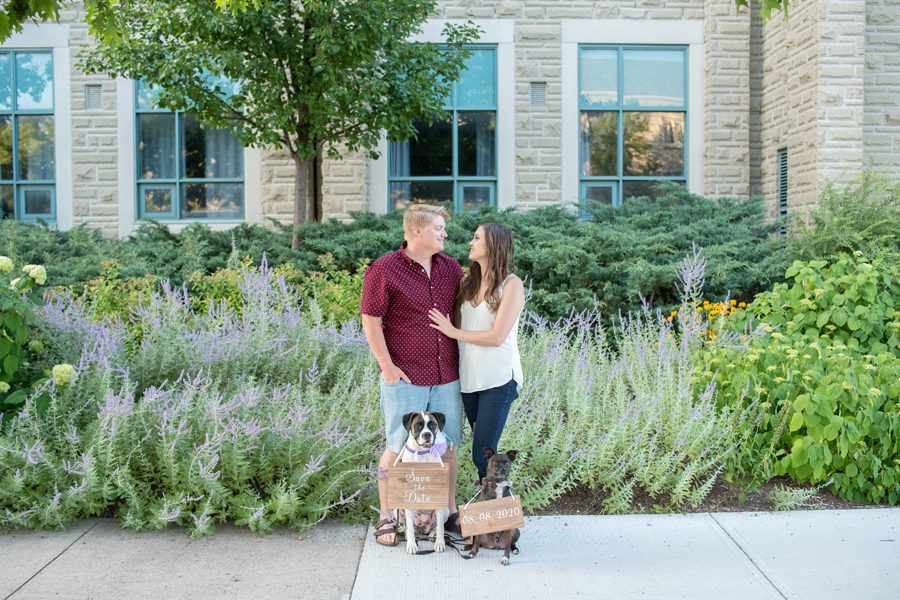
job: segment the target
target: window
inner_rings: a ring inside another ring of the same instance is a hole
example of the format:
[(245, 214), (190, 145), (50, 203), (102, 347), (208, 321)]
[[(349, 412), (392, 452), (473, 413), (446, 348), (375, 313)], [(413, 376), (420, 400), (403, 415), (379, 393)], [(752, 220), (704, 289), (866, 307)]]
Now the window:
[(389, 210), (403, 209), (411, 203), (420, 202), (436, 203), (445, 202), (452, 203), (456, 211), (476, 212), (483, 205), (496, 206), (497, 171), (496, 124), (497, 120), (496, 67), (496, 48), (479, 46), (470, 48), (472, 54), (466, 61), (466, 68), (445, 101), (446, 116), (431, 123), (416, 122), (417, 137), (411, 140), (390, 143), (388, 153), (388, 180)]
[(584, 45), (579, 47), (579, 193), (581, 198), (617, 206), (630, 197), (656, 195), (657, 182), (670, 181), (685, 185), (687, 175), (686, 144), (687, 118), (687, 48), (662, 46), (618, 46)]
[(136, 91), (136, 153), (138, 214), (140, 218), (173, 219), (236, 220), (244, 218), (244, 173), (243, 148), (233, 133), (227, 130), (202, 127), (196, 117), (187, 112), (173, 112), (157, 108), (154, 104), (155, 90), (138, 81)]
[(54, 222), (56, 218), (55, 194), (56, 186), (54, 102), (53, 89), (53, 57), (51, 51), (0, 51), (0, 210), (3, 218), (27, 220), (39, 218)]

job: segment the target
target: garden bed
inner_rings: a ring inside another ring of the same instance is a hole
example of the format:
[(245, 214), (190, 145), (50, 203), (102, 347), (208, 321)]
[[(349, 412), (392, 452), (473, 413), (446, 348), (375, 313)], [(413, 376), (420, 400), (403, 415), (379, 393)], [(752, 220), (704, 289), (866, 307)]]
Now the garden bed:
[[(675, 512), (691, 513), (714, 512), (755, 512), (775, 510), (775, 503), (770, 497), (770, 492), (781, 486), (793, 489), (807, 489), (803, 486), (786, 477), (777, 477), (763, 483), (754, 490), (746, 491), (744, 487), (726, 482), (722, 479), (717, 480), (707, 496), (697, 507), (686, 506), (674, 511), (663, 506), (664, 498), (652, 498), (642, 490), (635, 489), (632, 507), (635, 514)], [(602, 490), (591, 490), (581, 485), (564, 494), (545, 508), (533, 511), (533, 515), (563, 515), (576, 514), (593, 515), (604, 514), (603, 503), (610, 494)], [(822, 489), (793, 510), (886, 508), (888, 505), (854, 503), (843, 500)]]

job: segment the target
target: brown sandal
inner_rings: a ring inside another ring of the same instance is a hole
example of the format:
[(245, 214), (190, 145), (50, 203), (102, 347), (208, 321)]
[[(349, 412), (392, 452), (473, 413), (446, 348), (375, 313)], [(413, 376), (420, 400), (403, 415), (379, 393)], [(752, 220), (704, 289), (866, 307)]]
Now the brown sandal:
[[(392, 547), (399, 544), (399, 537), (397, 533), (396, 524), (393, 518), (386, 518), (379, 521), (376, 525), (376, 529), (373, 534), (377, 543), (380, 545)], [(393, 542), (386, 542), (381, 540), (381, 536), (385, 536), (393, 534), (394, 538)]]

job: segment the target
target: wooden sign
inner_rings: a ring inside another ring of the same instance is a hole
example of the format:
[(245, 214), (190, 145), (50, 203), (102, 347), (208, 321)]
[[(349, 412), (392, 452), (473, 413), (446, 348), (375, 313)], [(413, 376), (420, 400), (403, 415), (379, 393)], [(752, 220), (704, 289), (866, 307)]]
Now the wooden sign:
[(436, 463), (400, 463), (388, 469), (388, 504), (391, 508), (410, 509), (447, 509), (449, 504), (449, 471), (447, 466)]
[(510, 529), (524, 527), (524, 516), (521, 505), (520, 496), (517, 495), (498, 499), (461, 505), (459, 507), (462, 536), (467, 537), (494, 532), (505, 531)]

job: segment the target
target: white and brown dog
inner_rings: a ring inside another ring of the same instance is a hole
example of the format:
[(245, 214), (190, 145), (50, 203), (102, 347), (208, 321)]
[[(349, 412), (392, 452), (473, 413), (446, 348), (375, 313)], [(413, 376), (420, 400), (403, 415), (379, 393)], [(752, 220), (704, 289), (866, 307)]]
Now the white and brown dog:
[[(441, 458), (447, 447), (447, 441), (442, 431), (445, 421), (445, 414), (437, 412), (420, 411), (409, 413), (403, 416), (402, 423), (409, 433), (403, 449), (395, 462), (435, 462), (443, 464)], [(435, 510), (405, 510), (406, 535), (406, 553), (415, 555), (418, 551), (416, 540), (416, 534), (428, 535), (433, 531), (435, 535), (434, 552), (441, 552), (445, 551), (444, 524), (448, 517), (450, 511), (446, 508)]]

